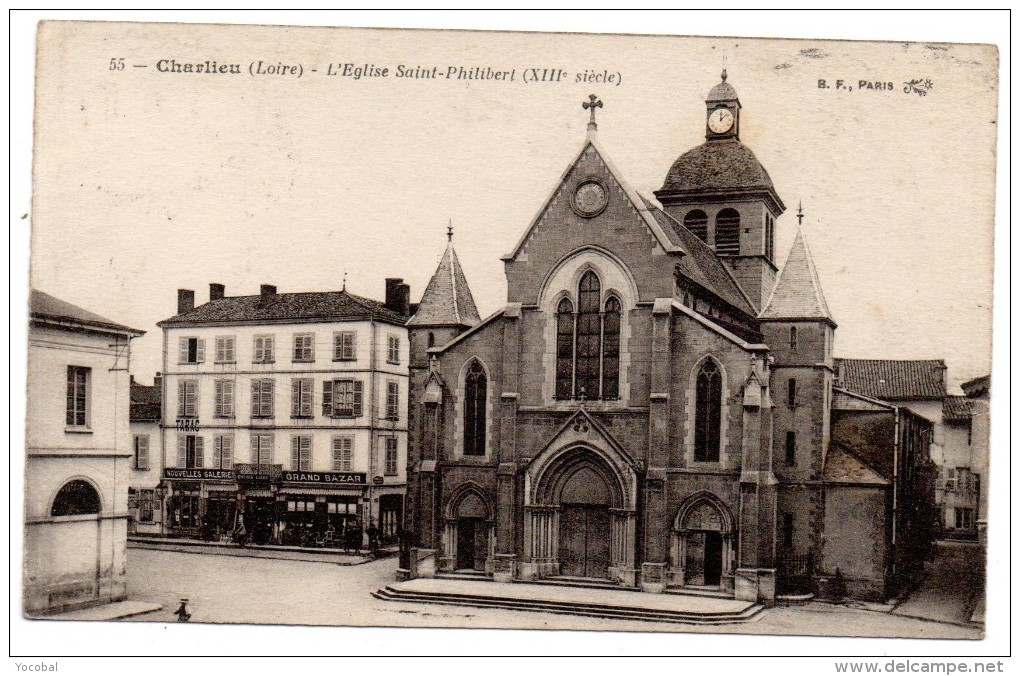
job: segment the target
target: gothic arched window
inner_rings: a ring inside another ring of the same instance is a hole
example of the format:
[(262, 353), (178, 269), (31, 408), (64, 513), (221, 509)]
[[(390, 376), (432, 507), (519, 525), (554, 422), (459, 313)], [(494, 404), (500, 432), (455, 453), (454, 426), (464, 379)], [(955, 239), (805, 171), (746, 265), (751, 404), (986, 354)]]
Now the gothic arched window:
[(720, 211), (716, 218), (715, 239), (715, 249), (717, 254), (740, 254), (740, 215), (735, 209), (727, 208)]
[(589, 399), (600, 399), (601, 318), (600, 313), (600, 281), (593, 271), (588, 271), (582, 277), (579, 285), (576, 336), (576, 363), (575, 376), (576, 380), (575, 397)]
[(683, 223), (685, 227), (703, 241), (707, 243), (707, 232), (708, 218), (705, 212), (696, 208), (685, 215)]
[(557, 310), (556, 370), (556, 399), (570, 399), (573, 391), (573, 346), (574, 326), (573, 307), (570, 299), (564, 298), (560, 301)]
[(464, 455), (479, 456), (485, 455), (486, 418), (487, 379), (484, 369), (477, 360), (473, 360), (466, 373), (464, 392), (465, 401), (464, 412)]
[(619, 397), (620, 338), (621, 316), (621, 303), (616, 297), (610, 297), (606, 302), (603, 323), (603, 347), (602, 352), (603, 358), (602, 399), (615, 399)]
[(51, 510), (51, 517), (93, 514), (98, 514), (101, 510), (100, 498), (96, 490), (89, 482), (82, 480), (72, 480), (64, 485), (56, 495)]
[(701, 462), (718, 462), (720, 453), (720, 437), (722, 405), (722, 381), (720, 369), (714, 360), (708, 358), (699, 370), (696, 380), (694, 459)]

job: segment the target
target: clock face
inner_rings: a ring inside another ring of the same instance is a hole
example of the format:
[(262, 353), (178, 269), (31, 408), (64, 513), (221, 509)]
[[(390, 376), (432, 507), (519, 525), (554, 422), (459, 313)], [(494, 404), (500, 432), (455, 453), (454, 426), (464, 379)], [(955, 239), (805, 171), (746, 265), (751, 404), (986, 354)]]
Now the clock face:
[(725, 108), (718, 108), (709, 117), (708, 122), (708, 126), (711, 131), (715, 133), (723, 133), (730, 130), (734, 123), (734, 117), (731, 111)]
[(608, 201), (608, 197), (606, 189), (602, 183), (596, 180), (589, 179), (580, 183), (573, 194), (572, 205), (578, 214), (585, 217), (591, 217), (596, 215), (604, 209)]

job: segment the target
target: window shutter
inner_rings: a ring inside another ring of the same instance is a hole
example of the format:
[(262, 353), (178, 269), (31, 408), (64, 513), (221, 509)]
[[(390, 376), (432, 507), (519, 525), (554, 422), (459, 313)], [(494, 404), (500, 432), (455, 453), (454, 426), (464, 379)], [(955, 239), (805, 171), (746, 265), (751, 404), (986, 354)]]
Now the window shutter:
[(357, 347), (356, 338), (356, 332), (352, 332), (348, 334), (350, 339), (350, 347), (349, 358), (353, 360), (357, 358), (356, 353), (356, 345)]
[(260, 398), (260, 384), (258, 380), (252, 381), (251, 394), (251, 415), (257, 418), (260, 414), (260, 408), (259, 404)]
[(235, 340), (232, 336), (226, 340), (226, 362), (235, 362)]
[(292, 382), (292, 404), (291, 417), (299, 417), (301, 414), (301, 387), (302, 381), (298, 379), (294, 379)]
[(139, 469), (149, 469), (149, 464), (148, 456), (149, 450), (149, 439), (148, 435), (143, 435), (138, 438), (138, 448), (137, 465)]
[(251, 435), (251, 451), (250, 460), (251, 464), (258, 464), (259, 460), (259, 455), (258, 451), (259, 447), (259, 440), (258, 435)]
[(221, 438), (221, 448), (220, 469), (231, 469), (233, 462), (233, 436), (226, 435)]
[(274, 381), (270, 380), (262, 381), (261, 412), (261, 415), (267, 417), (272, 417), (274, 414)]
[(333, 381), (327, 381), (323, 381), (322, 412), (324, 416), (333, 416)]
[(304, 437), (300, 439), (299, 448), (299, 469), (304, 470), (310, 470), (311, 462), (311, 437)]
[(195, 457), (195, 466), (199, 468), (204, 467), (204, 437), (200, 436), (196, 436)]
[(343, 439), (343, 458), (342, 456), (343, 471), (350, 471), (352, 467), (353, 443), (353, 438), (349, 437)]
[(353, 417), (361, 417), (363, 414), (363, 382), (360, 380), (355, 380), (353, 384), (354, 385), (353, 408)]
[(228, 417), (233, 417), (234, 413), (234, 381), (223, 381), (224, 394), (223, 403), (224, 415)]
[(188, 349), (188, 338), (179, 338), (179, 363), (187, 363), (189, 350)]
[(184, 417), (186, 414), (186, 381), (179, 381), (178, 394), (178, 417)]
[(295, 471), (300, 471), (300, 437), (296, 436), (291, 436), (291, 469)]
[(217, 417), (224, 417), (224, 391), (225, 389), (223, 381), (215, 381), (215, 396), (214, 415)]
[(342, 471), (343, 466), (342, 463), (342, 438), (338, 437), (334, 437), (332, 440), (332, 467), (333, 471)]
[(196, 362), (200, 363), (204, 362), (205, 352), (205, 339), (197, 339)]
[(181, 434), (178, 438), (178, 451), (177, 468), (185, 468), (187, 465), (187, 448), (186, 441), (187, 437)]

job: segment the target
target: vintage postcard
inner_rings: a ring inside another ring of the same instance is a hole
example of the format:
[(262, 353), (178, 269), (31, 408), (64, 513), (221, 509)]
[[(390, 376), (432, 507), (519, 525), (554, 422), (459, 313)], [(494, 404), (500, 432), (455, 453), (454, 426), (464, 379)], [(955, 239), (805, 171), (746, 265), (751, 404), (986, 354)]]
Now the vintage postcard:
[(985, 634), (986, 546), (1004, 533), (988, 510), (989, 491), (1008, 490), (988, 474), (1005, 449), (990, 449), (992, 286), (999, 53), (994, 45), (970, 44), (116, 22), (44, 21), (37, 28), (24, 513), (21, 612), (35, 624), (77, 619), (158, 623), (578, 630), (980, 640)]

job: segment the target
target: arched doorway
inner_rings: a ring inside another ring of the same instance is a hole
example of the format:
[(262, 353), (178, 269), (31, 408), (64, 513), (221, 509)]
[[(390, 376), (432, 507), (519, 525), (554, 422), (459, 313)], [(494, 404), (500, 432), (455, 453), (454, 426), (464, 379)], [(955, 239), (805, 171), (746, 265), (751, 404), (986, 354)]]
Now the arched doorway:
[(604, 478), (590, 466), (581, 466), (564, 483), (560, 498), (559, 556), (562, 575), (595, 578), (607, 578), (610, 562), (611, 513), (611, 492)]
[(101, 510), (101, 501), (98, 493), (91, 483), (77, 478), (63, 485), (55, 497), (51, 509), (51, 517), (95, 514), (99, 514)]
[(490, 545), (492, 525), (492, 517), (487, 503), (475, 489), (467, 489), (454, 497), (449, 504), (447, 514), (446, 537), (446, 561), (445, 570), (486, 572), (490, 553)]
[(690, 498), (679, 512), (674, 527), (674, 540), (672, 548), (673, 565), (680, 568), (680, 583), (687, 586), (721, 587), (728, 588), (731, 575), (733, 521), (728, 509), (713, 494), (703, 493)]

